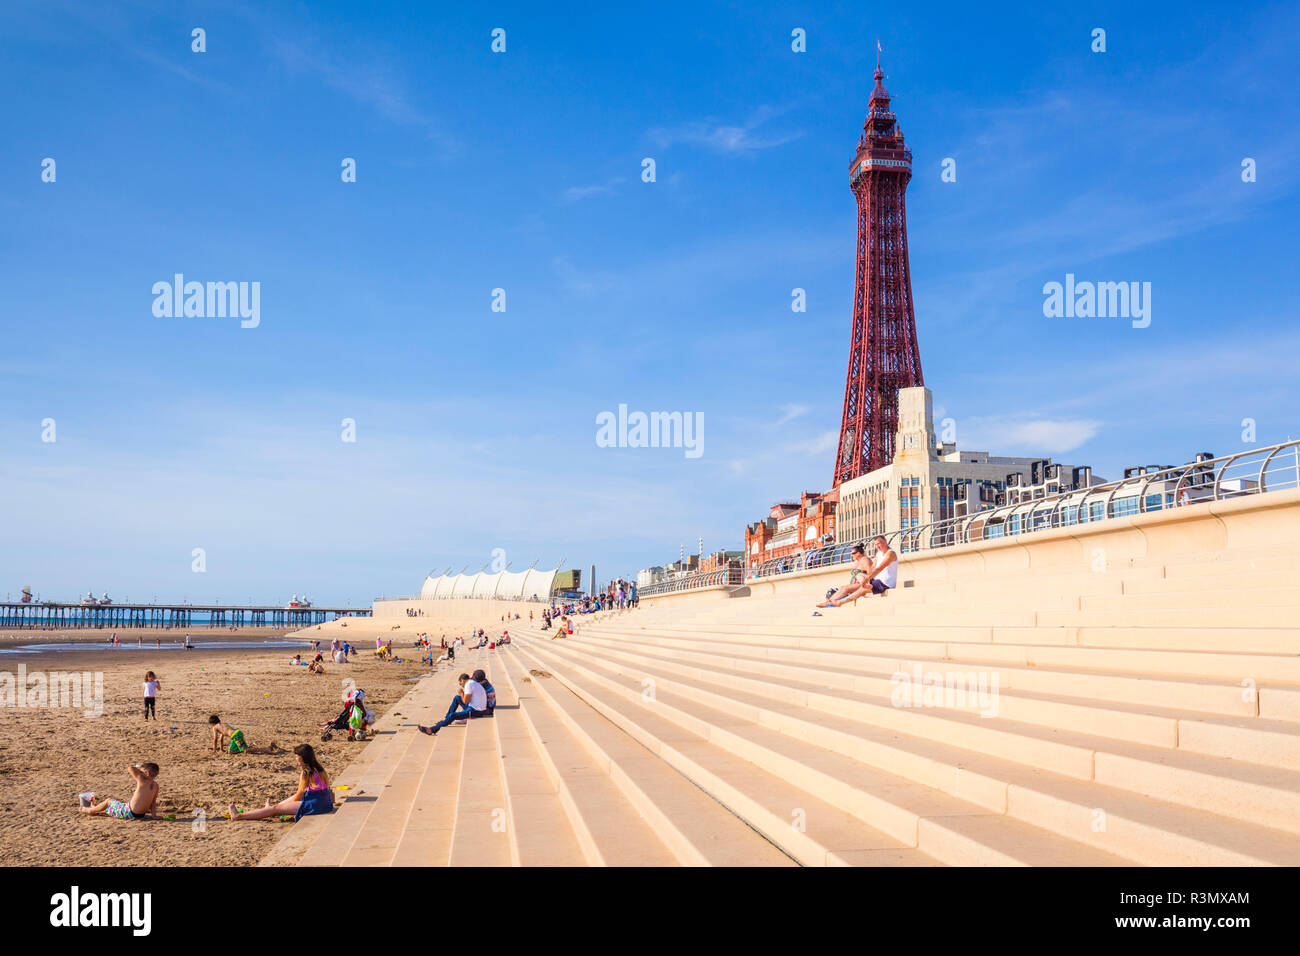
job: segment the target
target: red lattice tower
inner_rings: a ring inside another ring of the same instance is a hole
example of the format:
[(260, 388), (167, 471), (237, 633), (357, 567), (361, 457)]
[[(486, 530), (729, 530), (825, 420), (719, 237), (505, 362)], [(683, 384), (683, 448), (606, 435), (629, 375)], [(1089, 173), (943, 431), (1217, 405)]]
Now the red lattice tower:
[(834, 485), (889, 464), (893, 459), (898, 416), (898, 389), (923, 385), (910, 280), (904, 192), (911, 177), (911, 157), (890, 106), (890, 96), (882, 82), (884, 75), (877, 61), (868, 116), (850, 171), (850, 183), (858, 205), (857, 256), (851, 342), (841, 430), (834, 475)]

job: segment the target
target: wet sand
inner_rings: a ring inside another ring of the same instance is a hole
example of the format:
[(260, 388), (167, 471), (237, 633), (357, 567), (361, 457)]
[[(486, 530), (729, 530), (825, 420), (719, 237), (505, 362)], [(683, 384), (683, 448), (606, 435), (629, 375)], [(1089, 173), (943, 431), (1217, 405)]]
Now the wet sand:
[(246, 627), (235, 630), (219, 627), (196, 626), (188, 629), (181, 628), (163, 629), (153, 628), (33, 629), (0, 629), (0, 649), (27, 644), (73, 642), (106, 645), (110, 636), (115, 632), (121, 643), (120, 649), (135, 648), (142, 643), (145, 649), (156, 649), (159, 640), (165, 645), (183, 643), (187, 633), (195, 644), (211, 641), (255, 641), (284, 638), (295, 631), (291, 628)]
[[(294, 650), (191, 651), (123, 648), (0, 656), (0, 671), (15, 672), (20, 662), (28, 672), (92, 670), (103, 674), (103, 717), (87, 717), (82, 709), (0, 707), (0, 863), (104, 865), (250, 865), (259, 861), (290, 824), (270, 820), (234, 823), (223, 818), (228, 802), (246, 810), (293, 795), (298, 778), (293, 756), (212, 753), (208, 715), (215, 713), (245, 733), (251, 746), (312, 744), (334, 777), (368, 744), (347, 742), (343, 733), (321, 743), (318, 725), (341, 711), (344, 678), (365, 690), (372, 709), (383, 715), (414, 685), (407, 679), (428, 671), (405, 636), (393, 648), (407, 663), (382, 663), (364, 648), (349, 665), (326, 664), (326, 674), (318, 677), (288, 663)], [(103, 797), (129, 798), (133, 788), (127, 765), (151, 761), (159, 764), (161, 793), (155, 818), (134, 822), (78, 814), (76, 794), (91, 789)], [(161, 683), (156, 721), (143, 721), (142, 682), (145, 670), (154, 670)], [(233, 639), (229, 630), (197, 628), (190, 631), (195, 641)], [(104, 640), (104, 631), (61, 632), (60, 641)], [(185, 632), (153, 630), (145, 634), (182, 641)], [(244, 637), (259, 642), (273, 636), (265, 628)], [(194, 808), (201, 808), (207, 819), (196, 819)], [(35, 643), (27, 632), (18, 643)]]

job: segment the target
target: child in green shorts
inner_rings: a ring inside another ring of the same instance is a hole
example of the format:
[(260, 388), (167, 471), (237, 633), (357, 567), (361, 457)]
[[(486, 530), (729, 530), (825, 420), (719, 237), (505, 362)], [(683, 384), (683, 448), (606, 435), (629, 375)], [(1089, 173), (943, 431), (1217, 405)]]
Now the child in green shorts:
[(248, 753), (261, 754), (276, 754), (281, 752), (273, 740), (269, 748), (261, 748), (249, 746), (242, 730), (235, 729), (223, 723), (218, 715), (210, 715), (209, 722), (212, 732), (212, 751), (216, 753), (228, 738), (228, 752), (232, 754)]

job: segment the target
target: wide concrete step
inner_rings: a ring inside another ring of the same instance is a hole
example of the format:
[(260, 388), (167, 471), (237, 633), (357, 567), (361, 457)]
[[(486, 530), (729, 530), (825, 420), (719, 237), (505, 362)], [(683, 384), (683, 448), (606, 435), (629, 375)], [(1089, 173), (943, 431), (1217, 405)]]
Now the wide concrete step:
[[(887, 673), (787, 665), (716, 653), (699, 653), (620, 641), (604, 645), (611, 654), (626, 649), (651, 662), (666, 656), (674, 662), (693, 663), (739, 676), (752, 675), (815, 695), (827, 687), (852, 701), (864, 695), (884, 700), (938, 700), (943, 707), (986, 717), (992, 712), (1011, 721), (1157, 747), (1172, 748), (1300, 772), (1300, 726), (1293, 719), (1261, 717), (1257, 713), (1259, 691), (1246, 692), (1240, 685), (1177, 684), (1158, 688), (1167, 681), (1125, 679), (1135, 700), (1106, 702), (1099, 690), (1114, 696), (1122, 687), (1104, 687), (1105, 678), (1032, 669), (975, 671), (966, 666), (915, 663)], [(1157, 692), (1213, 702), (1228, 712), (1221, 714), (1186, 706), (1159, 706), (1151, 699)], [(599, 637), (585, 637), (585, 643), (599, 644)], [(1051, 683), (1064, 685), (1052, 690)]]
[[(1244, 576), (1225, 575), (1212, 568), (1203, 576), (1177, 575), (1173, 577), (1127, 581), (1123, 585), (1122, 594), (1127, 596), (1150, 595), (1165, 595), (1190, 598), (1200, 594), (1228, 594), (1246, 596), (1253, 590), (1291, 589), (1298, 582), (1295, 570), (1251, 570)], [(1104, 598), (1105, 594), (1087, 595), (1097, 599)]]
[[(289, 828), (268, 854), (259, 862), (258, 866), (291, 866), (299, 863), (303, 855), (338, 814), (337, 810), (335, 814), (306, 816)], [(330, 778), (335, 794), (336, 805), (340, 805), (348, 799), (348, 795), (357, 793), (361, 788), (361, 783), (374, 762), (392, 744), (394, 734), (373, 738), (368, 742), (354, 744), (360, 750), (343, 771)]]
[[(378, 791), (368, 791), (353, 799), (370, 803), (369, 811), (347, 852), (339, 863), (345, 866), (386, 866), (391, 864), (398, 844), (405, 830), (414, 800), (434, 749), (432, 740), (420, 739), (405, 728), (402, 732), (406, 741), (405, 752), (392, 771), (387, 781), (379, 786)], [(459, 767), (452, 765), (451, 781), (457, 780)]]
[[(424, 756), (423, 764), (412, 768), (411, 781), (402, 780), (400, 789), (382, 794), (373, 812), (376, 822), (391, 819), (393, 824), (381, 828), (394, 834), (382, 837), (382, 846), (393, 843), (386, 864), (396, 866), (448, 866), (459, 800), (459, 790), (465, 751), (465, 735), (452, 735), (433, 738), (417, 733), (416, 724), (428, 724), (432, 715), (440, 716), (456, 687), (455, 670), (445, 667), (420, 682), (418, 699), (405, 701), (403, 732), (411, 736), (411, 750)], [(372, 861), (359, 857), (354, 862), (385, 862), (377, 855)], [(381, 843), (380, 838), (359, 841)]]
[(390, 861), (391, 866), (449, 866), (459, 800), (459, 789), (462, 773), (466, 734), (454, 734), (437, 737), (413, 798), (408, 805), (408, 814)]
[(628, 799), (683, 865), (762, 866), (793, 866), (792, 859), (645, 747), (619, 729), (554, 678), (525, 673), (514, 655), (502, 654), (497, 667), (512, 681), (527, 688), (526, 706), (531, 710), (548, 708), (604, 767)]
[(590, 863), (571, 823), (558, 785), (552, 776), (543, 750), (534, 737), (522, 712), (522, 704), (514, 683), (503, 669), (501, 659), (496, 658), (490, 676), (497, 692), (497, 705), (491, 722), (497, 736), (505, 782), (506, 808), (508, 812), (512, 864), (518, 866), (581, 866)]
[[(579, 691), (586, 699), (600, 699), (611, 720), (631, 719), (616, 709), (634, 710), (637, 722), (670, 724), (678, 735), (690, 727), (696, 735), (777, 771), (821, 796), (848, 796), (848, 779), (834, 776), (855, 763), (883, 769), (1032, 827), (1002, 830), (1005, 842), (981, 858), (1003, 863), (1016, 858), (1013, 846), (1046, 848), (1057, 863), (1081, 862), (1074, 843), (1135, 862), (1166, 865), (1274, 863), (1292, 866), (1300, 857), (1300, 838), (1264, 827), (1225, 819), (1198, 809), (1154, 800), (1117, 788), (1071, 778), (927, 740), (861, 727), (850, 750), (823, 747), (808, 724), (784, 714), (755, 723), (730, 701), (694, 691), (684, 694), (658, 684), (648, 698), (641, 680), (622, 674), (575, 648), (548, 646), (538, 651), (561, 678), (580, 682)], [(981, 859), (962, 856), (951, 832), (956, 816), (918, 826), (924, 846), (967, 863)], [(889, 797), (904, 791), (885, 786), (858, 805), (876, 822), (901, 819), (899, 807), (888, 811)], [(988, 830), (993, 824), (975, 817), (962, 817), (963, 825)], [(667, 760), (682, 751), (680, 743), (665, 751)]]
[[(1295, 606), (1269, 606), (1261, 601), (1245, 606), (1195, 606), (1167, 607), (1129, 607), (1105, 609), (1035, 611), (1035, 625), (1044, 627), (1071, 626), (1098, 628), (1103, 627), (1139, 627), (1216, 629), (1235, 637), (1243, 631), (1271, 628), (1287, 631), (1293, 642), (1300, 634), (1297, 624), (1300, 614)], [(994, 626), (1004, 626), (995, 622)]]
[[(889, 671), (787, 663), (702, 651), (589, 636), (582, 641), (609, 653), (630, 652), (639, 661), (697, 665), (741, 676), (754, 676), (813, 693), (829, 688), (855, 700), (860, 694), (896, 702), (899, 698), (937, 701), (941, 706), (983, 716), (992, 712), (1013, 721), (1163, 747), (1173, 747), (1300, 771), (1300, 726), (1285, 721), (1254, 719), (1255, 703), (1245, 703), (1241, 688), (1219, 687), (1224, 705), (1236, 701), (1249, 714), (1226, 717), (1216, 714), (1154, 706), (1144, 701), (1102, 703), (1086, 696), (1087, 680), (1071, 697), (1033, 686), (1042, 675), (1027, 669), (1013, 674), (1001, 669), (978, 671), (948, 664), (938, 668), (918, 662)], [(1205, 686), (1184, 685), (1189, 694)], [(1071, 678), (1077, 675), (1046, 674), (1050, 677)]]
[[(1135, 592), (1240, 589), (1255, 587), (1286, 587), (1294, 584), (1300, 561), (1293, 553), (1263, 554), (1213, 559), (1197, 553), (1187, 561), (1128, 567), (1105, 564), (1095, 571), (1091, 554), (1081, 564), (997, 571), (986, 570), (960, 577), (932, 580), (910, 587), (906, 559), (900, 570), (901, 587), (889, 597), (924, 601), (927, 595), (953, 605), (991, 595), (1022, 600), (1028, 595), (1103, 595)], [(759, 600), (722, 602), (698, 608), (676, 608), (670, 613), (679, 621), (698, 614), (725, 613), (745, 616), (756, 612), (758, 604), (784, 610), (818, 600), (827, 588), (846, 582), (850, 571), (847, 565), (837, 573), (809, 583), (803, 595), (760, 596)], [(647, 607), (644, 612), (653, 613), (657, 608)], [(657, 609), (668, 616), (667, 608)]]
[(578, 844), (588, 864), (616, 866), (678, 866), (678, 858), (650, 822), (636, 808), (611, 776), (611, 765), (591, 753), (565, 723), (562, 715), (535, 686), (543, 678), (526, 673), (527, 669), (512, 665), (508, 654), (500, 654), (493, 665), (497, 671), (505, 674), (520, 702), (519, 713), (540, 754)]
[(1240, 626), (1145, 625), (1123, 626), (1116, 624), (1093, 626), (1086, 614), (1069, 620), (1060, 612), (1043, 613), (1044, 622), (1030, 625), (1010, 623), (1014, 618), (1008, 614), (1007, 623), (977, 622), (970, 618), (948, 617), (964, 623), (938, 623), (927, 618), (903, 619), (896, 616), (871, 616), (847, 607), (820, 610), (820, 616), (799, 622), (714, 626), (719, 630), (757, 635), (797, 637), (825, 635), (835, 637), (884, 638), (896, 640), (981, 643), (991, 642), (1097, 646), (1140, 649), (1169, 648), (1203, 651), (1245, 651), (1253, 653), (1300, 654), (1300, 631), (1293, 627), (1272, 626), (1262, 627), (1247, 623)]
[(1247, 583), (1252, 575), (1279, 572), (1300, 572), (1300, 558), (1291, 544), (1271, 553), (1237, 554), (1222, 553), (1208, 556), (1195, 552), (1189, 552), (1183, 560), (1167, 559), (1164, 565), (1164, 577), (1169, 580), (1207, 577), (1221, 581), (1244, 579)]
[[(656, 628), (644, 630), (601, 629), (592, 633), (617, 634), (643, 634), (684, 637), (698, 636), (757, 647), (784, 647), (802, 650), (828, 650), (918, 659), (1011, 664), (1017, 666), (1060, 668), (1178, 678), (1199, 678), (1230, 681), (1252, 687), (1268, 682), (1278, 686), (1300, 686), (1300, 656), (1221, 651), (1186, 651), (1173, 649), (1119, 648), (1033, 643), (978, 641), (916, 641), (824, 634), (813, 637), (754, 633), (748, 629), (717, 625), (697, 630), (688, 628)], [(1263, 714), (1265, 695), (1261, 693), (1261, 714), (1280, 717), (1283, 704), (1280, 690), (1275, 698), (1277, 706), (1272, 713)]]
[(894, 707), (887, 697), (852, 700), (830, 693), (806, 695), (772, 683), (723, 672), (686, 677), (680, 667), (606, 659), (600, 665), (641, 681), (648, 680), (686, 694), (715, 695), (756, 718), (803, 725), (807, 738), (831, 746), (851, 744), (864, 725), (919, 736), (1086, 780), (1090, 779), (1251, 822), (1300, 832), (1300, 775), (1240, 762), (1065, 731), (1053, 731), (997, 717), (987, 719), (956, 711)]
[[(396, 730), (378, 731), (376, 737), (368, 746), (374, 746), (380, 751), (355, 788), (340, 800), (336, 788), (336, 809), (334, 813), (323, 817), (327, 823), (308, 850), (304, 853), (299, 862), (303, 866), (333, 866), (342, 864), (365, 825), (383, 790), (413, 739), (411, 733), (400, 733)], [(382, 741), (382, 748), (377, 746)]]
[(896, 674), (911, 674), (918, 666), (942, 680), (968, 675), (974, 670), (995, 670), (1001, 690), (1015, 690), (1092, 701), (1104, 701), (1192, 711), (1221, 716), (1252, 717), (1259, 715), (1258, 694), (1244, 693), (1240, 684), (1188, 679), (1166, 679), (1117, 673), (1109, 674), (1078, 670), (1017, 666), (1001, 661), (965, 662), (905, 655), (875, 655), (836, 650), (827, 651), (774, 646), (757, 646), (741, 642), (664, 635), (657, 633), (600, 632), (584, 636), (584, 640), (610, 640), (617, 646), (635, 644), (642, 648), (660, 648), (687, 659), (713, 658), (737, 666), (741, 661), (756, 672), (780, 675), (784, 671), (766, 668), (767, 663), (793, 665), (799, 670), (790, 672), (810, 677), (826, 673), (841, 680), (857, 675), (892, 680)]
[[(1219, 589), (1199, 588), (1184, 590), (1163, 589), (1156, 591), (1129, 592), (1124, 594), (1086, 595), (1079, 598), (1078, 608), (1085, 612), (1094, 612), (1217, 609), (1225, 608), (1246, 609), (1257, 607), (1300, 609), (1300, 587), (1295, 587), (1293, 578), (1289, 586), (1262, 587), (1257, 585), (1247, 589), (1225, 588)], [(1068, 606), (1053, 610), (1070, 610)], [(1289, 626), (1295, 626), (1295, 616)], [(1039, 610), (1050, 610), (1040, 606)]]
[[(622, 697), (586, 682), (577, 682), (558, 655), (530, 644), (529, 649), (515, 651), (559, 679), (610, 720), (728, 806), (805, 865), (933, 865), (938, 861), (918, 846), (919, 817), (881, 802), (873, 801), (860, 791), (857, 802), (841, 793), (836, 799), (824, 799), (809, 791), (807, 781), (818, 774), (811, 764), (801, 763), (795, 773), (788, 765), (773, 773), (705, 736), (662, 716), (654, 705), (638, 705), (636, 691)], [(973, 862), (975, 852), (968, 840), (952, 837), (949, 842), (962, 844), (964, 862)], [(925, 800), (925, 790), (900, 781), (914, 803)], [(950, 800), (942, 806), (945, 811), (965, 810), (976, 814), (985, 812)], [(867, 804), (892, 812), (875, 814), (872, 823), (862, 818), (869, 813)], [(992, 859), (992, 853), (985, 856), (985, 862), (1008, 863), (1006, 858)], [(926, 847), (938, 842), (927, 830)], [(953, 829), (958, 834), (965, 828), (960, 820)]]
[[(295, 862), (303, 866), (329, 866), (342, 865), (363, 833), (377, 834), (392, 832), (388, 816), (399, 802), (386, 800), (384, 816), (375, 818), (376, 824), (367, 832), (367, 824), (399, 767), (408, 770), (413, 765), (407, 754), (414, 737), (405, 718), (436, 692), (435, 678), (426, 678), (418, 683), (374, 724), (370, 741), (348, 745), (366, 748), (365, 753), (333, 781), (336, 809), (332, 814), (307, 817), (295, 824), (286, 841), (307, 843)], [(369, 855), (372, 861), (383, 858), (392, 849), (380, 849)]]

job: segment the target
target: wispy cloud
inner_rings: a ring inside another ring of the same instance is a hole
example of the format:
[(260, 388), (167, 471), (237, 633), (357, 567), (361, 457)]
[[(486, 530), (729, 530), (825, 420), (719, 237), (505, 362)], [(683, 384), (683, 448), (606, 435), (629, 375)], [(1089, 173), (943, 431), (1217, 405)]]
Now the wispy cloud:
[(600, 195), (608, 195), (615, 192), (615, 187), (625, 180), (621, 177), (614, 177), (606, 182), (583, 186), (570, 187), (563, 191), (562, 197), (565, 202), (574, 202)]
[(585, 272), (580, 270), (565, 257), (557, 256), (552, 259), (552, 266), (562, 285), (569, 292), (583, 297), (592, 296), (607, 291), (615, 285), (616, 280), (610, 273), (599, 271)]
[(813, 456), (834, 452), (838, 444), (839, 434), (837, 430), (827, 430), (819, 433), (805, 440), (793, 442), (787, 446), (789, 452), (797, 454)]
[(810, 406), (799, 404), (789, 404), (781, 406), (781, 416), (773, 422), (774, 427), (783, 425), (794, 419), (807, 414), (810, 410)]
[(327, 85), (361, 104), (372, 108), (385, 118), (400, 125), (422, 128), (429, 137), (450, 146), (450, 139), (432, 116), (415, 103), (403, 84), (386, 65), (381, 65), (378, 59), (367, 60), (352, 52), (344, 62), (316, 42), (273, 34), (268, 39), (271, 50), (284, 67), (292, 73), (314, 76)]
[(802, 131), (761, 132), (760, 128), (780, 112), (763, 106), (747, 121), (741, 125), (728, 124), (711, 121), (696, 121), (672, 127), (660, 127), (649, 130), (648, 136), (659, 149), (667, 149), (678, 144), (695, 145), (721, 154), (743, 154), (776, 147), (797, 139), (803, 135)]
[(959, 424), (959, 447), (967, 449), (987, 449), (996, 454), (1062, 454), (1080, 447), (1096, 435), (1101, 423), (1093, 420), (1041, 419), (1014, 420), (991, 418), (974, 418)]

